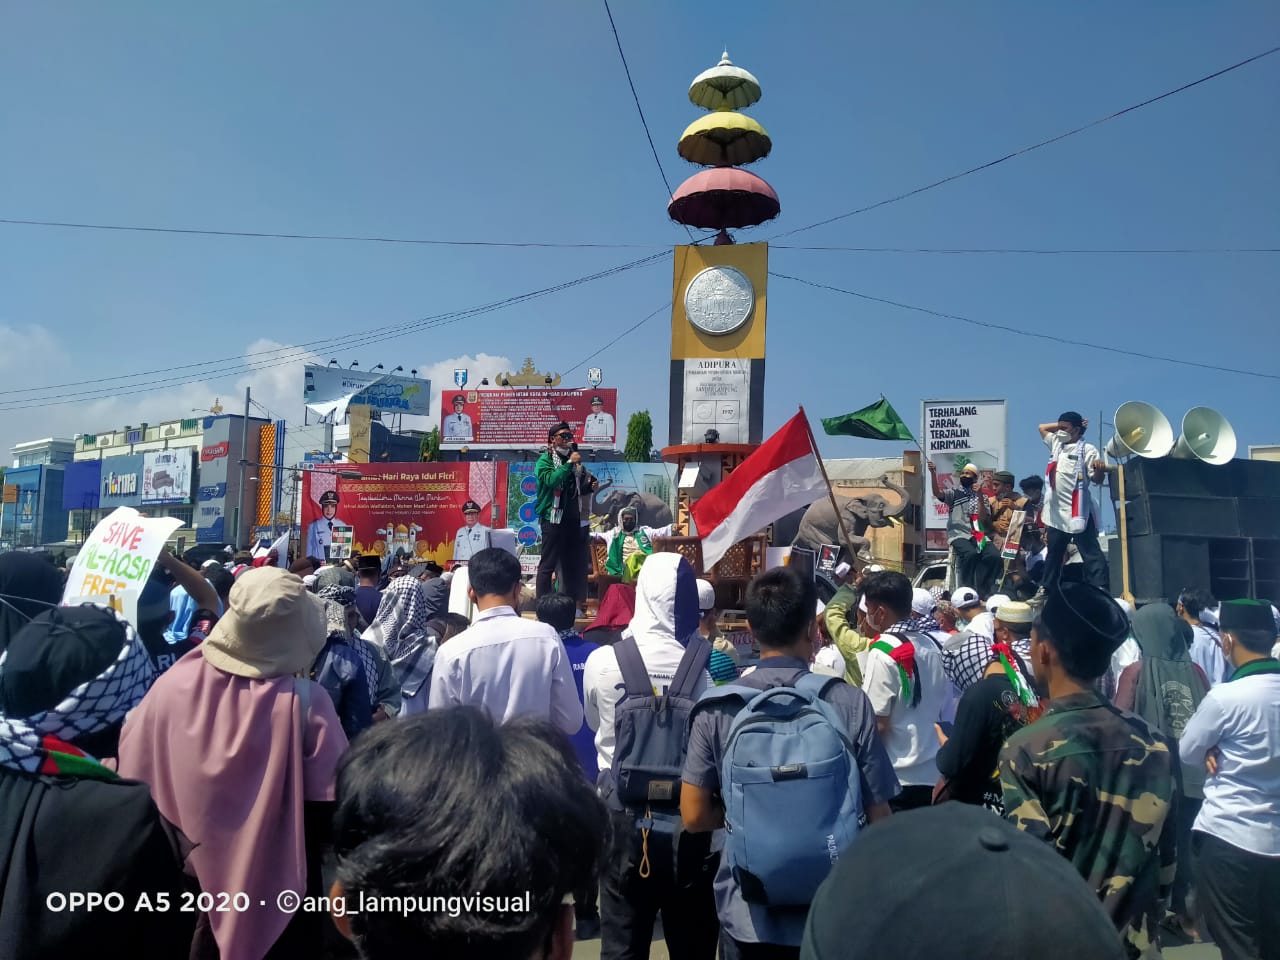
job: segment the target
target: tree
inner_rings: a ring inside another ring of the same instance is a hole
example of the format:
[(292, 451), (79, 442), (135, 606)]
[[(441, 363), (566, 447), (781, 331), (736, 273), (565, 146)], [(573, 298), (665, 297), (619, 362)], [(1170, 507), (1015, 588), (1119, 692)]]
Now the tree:
[(439, 460), (441, 434), (438, 425), (423, 436), (420, 446), (420, 462), (435, 462)]
[(653, 448), (653, 426), (649, 411), (643, 410), (632, 414), (628, 422), (627, 437), (624, 453), (624, 459), (628, 462), (648, 462)]

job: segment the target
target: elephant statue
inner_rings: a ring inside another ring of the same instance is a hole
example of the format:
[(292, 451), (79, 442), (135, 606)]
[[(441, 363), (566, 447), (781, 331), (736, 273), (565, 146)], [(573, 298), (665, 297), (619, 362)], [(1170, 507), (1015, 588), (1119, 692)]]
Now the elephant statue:
[(618, 513), (626, 506), (634, 506), (638, 513), (638, 522), (641, 526), (662, 527), (672, 523), (673, 517), (670, 507), (664, 500), (653, 494), (613, 488), (612, 479), (601, 482), (595, 494), (591, 512), (593, 516), (601, 516), (605, 518), (601, 529), (610, 529), (618, 524)]
[[(878, 492), (857, 497), (837, 498), (842, 504), (844, 525), (849, 537), (843, 544), (855, 557), (862, 554), (869, 549), (870, 540), (864, 535), (869, 527), (884, 527), (890, 524), (890, 518), (900, 516), (910, 503), (910, 496), (907, 490), (891, 481), (887, 475), (880, 476), (880, 484), (899, 495), (900, 501), (896, 506)], [(822, 544), (841, 544), (838, 524), (830, 498), (824, 497), (807, 507), (791, 545), (818, 549)]]

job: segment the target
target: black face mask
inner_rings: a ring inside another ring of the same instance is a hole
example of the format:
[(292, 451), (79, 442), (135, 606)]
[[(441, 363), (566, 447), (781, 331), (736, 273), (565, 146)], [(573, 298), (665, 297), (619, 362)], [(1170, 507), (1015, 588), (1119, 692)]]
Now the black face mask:
[(622, 527), (625, 532), (631, 532), (635, 530), (636, 526), (636, 520), (628, 518), (622, 521)]
[(974, 485), (976, 478), (969, 476), (965, 476), (961, 478), (961, 485), (967, 488)]

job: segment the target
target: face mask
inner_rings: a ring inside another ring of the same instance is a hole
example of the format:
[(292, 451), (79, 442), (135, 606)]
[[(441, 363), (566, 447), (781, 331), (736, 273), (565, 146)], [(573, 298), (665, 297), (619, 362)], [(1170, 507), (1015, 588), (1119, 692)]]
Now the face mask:
[(1070, 442), (1071, 438), (1070, 434), (1066, 431), (1058, 430), (1054, 436), (1062, 443)]
[(972, 487), (976, 481), (976, 477), (965, 475), (967, 476), (962, 476), (961, 481), (962, 486), (967, 487)]
[(557, 444), (554, 448), (557, 454), (562, 457), (567, 457), (571, 453), (571, 449), (569, 445), (561, 445)]
[(636, 521), (631, 518), (627, 518), (622, 521), (622, 527), (624, 531), (631, 532), (635, 530), (636, 526)]

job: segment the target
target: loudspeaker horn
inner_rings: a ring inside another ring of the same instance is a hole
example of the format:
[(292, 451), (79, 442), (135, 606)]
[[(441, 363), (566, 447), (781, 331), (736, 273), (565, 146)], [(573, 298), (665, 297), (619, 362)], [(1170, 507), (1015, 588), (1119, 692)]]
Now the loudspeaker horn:
[(1168, 455), (1174, 444), (1173, 431), (1169, 421), (1157, 407), (1141, 401), (1130, 401), (1122, 404), (1116, 411), (1113, 419), (1116, 430), (1116, 434), (1107, 445), (1105, 453), (1110, 459), (1119, 459), (1132, 455), (1148, 458), (1160, 458)]
[(1186, 413), (1182, 422), (1182, 433), (1172, 451), (1172, 457), (1180, 459), (1198, 459), (1213, 465), (1221, 465), (1230, 462), (1235, 456), (1237, 442), (1234, 430), (1225, 417), (1215, 409), (1206, 407), (1194, 407)]

